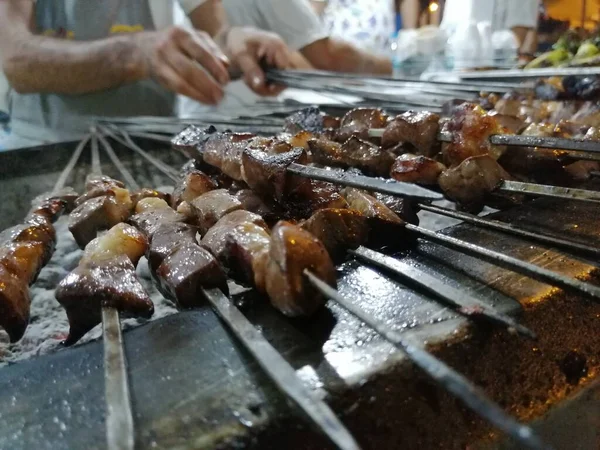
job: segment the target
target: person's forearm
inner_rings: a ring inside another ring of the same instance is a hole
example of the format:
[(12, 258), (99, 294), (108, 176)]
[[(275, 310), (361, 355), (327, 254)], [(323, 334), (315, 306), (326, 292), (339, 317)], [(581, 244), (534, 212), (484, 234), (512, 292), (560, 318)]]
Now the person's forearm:
[(71, 94), (80, 94), (104, 90), (142, 79), (148, 75), (138, 41), (142, 37), (140, 33), (112, 37), (95, 41), (81, 42), (24, 34), (22, 38), (15, 40), (10, 49), (3, 49), (2, 62), (7, 79), (15, 90), (22, 93), (41, 92)]
[(301, 52), (309, 62), (312, 65), (316, 68), (322, 70), (356, 73), (388, 75), (392, 73), (392, 61), (388, 58), (368, 53), (344, 41), (329, 38), (324, 40), (318, 41), (303, 48)]

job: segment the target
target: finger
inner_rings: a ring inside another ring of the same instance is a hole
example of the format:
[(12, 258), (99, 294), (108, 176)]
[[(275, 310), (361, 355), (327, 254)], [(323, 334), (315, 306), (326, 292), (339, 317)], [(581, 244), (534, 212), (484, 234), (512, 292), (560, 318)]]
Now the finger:
[(209, 38), (205, 41), (209, 47), (217, 57), (225, 66), (225, 67), (228, 72), (230, 65), (231, 67), (231, 62), (229, 58), (225, 55), (221, 49), (213, 39)]
[(214, 104), (219, 102), (222, 98), (224, 93), (222, 87), (214, 80), (207, 73), (199, 64), (180, 53), (173, 51), (165, 55), (167, 63), (176, 74), (199, 95), (205, 96), (210, 99), (209, 103)]
[(204, 39), (195, 34), (190, 34), (179, 41), (181, 47), (184, 52), (197, 62), (216, 80), (223, 85), (229, 83), (229, 75), (226, 67), (221, 58), (226, 58), (219, 49), (217, 54), (213, 51), (212, 46), (208, 43), (209, 39)]
[(242, 52), (237, 54), (236, 59), (237, 64), (243, 75), (246, 84), (254, 91), (260, 95), (265, 95), (267, 91), (265, 84), (264, 74), (258, 63), (258, 62), (254, 56), (247, 52)]
[(170, 90), (179, 94), (186, 96), (204, 104), (212, 104), (215, 102), (204, 93), (198, 91), (177, 74), (171, 67), (165, 64), (160, 67), (156, 72), (156, 77), (161, 84)]
[(286, 48), (281, 48), (275, 52), (273, 65), (278, 68), (280, 69), (284, 69), (289, 68), (290, 64), (290, 55)]

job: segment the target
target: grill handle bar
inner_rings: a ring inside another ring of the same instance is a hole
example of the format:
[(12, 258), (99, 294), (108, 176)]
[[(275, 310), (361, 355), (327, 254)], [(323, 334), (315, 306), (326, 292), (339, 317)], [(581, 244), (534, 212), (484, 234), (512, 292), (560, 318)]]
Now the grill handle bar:
[(512, 437), (527, 448), (536, 450), (549, 449), (534, 433), (531, 428), (518, 422), (487, 397), (484, 392), (460, 374), (427, 351), (414, 343), (411, 339), (404, 336), (394, 330), (386, 324), (372, 316), (348, 300), (337, 291), (314, 275), (311, 271), (305, 270), (304, 274), (310, 283), (325, 296), (336, 303), (376, 331), (389, 342), (405, 353), (408, 358), (436, 382), (462, 401), (471, 409), (508, 435)]

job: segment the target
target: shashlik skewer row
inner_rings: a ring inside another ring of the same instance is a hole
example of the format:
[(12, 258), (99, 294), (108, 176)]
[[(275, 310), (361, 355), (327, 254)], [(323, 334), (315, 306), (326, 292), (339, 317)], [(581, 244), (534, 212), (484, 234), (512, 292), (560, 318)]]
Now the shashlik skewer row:
[[(289, 174), (286, 167), (298, 152), (294, 150), (287, 153), (293, 157), (288, 159), (286, 154), (269, 155), (267, 151), (261, 153), (258, 149), (249, 147), (244, 150), (242, 156), (242, 169), (246, 183), (260, 194), (270, 196), (279, 202), (285, 201), (287, 204), (295, 206), (293, 202), (289, 202), (286, 197), (280, 197), (281, 193), (289, 192), (289, 188), (297, 186), (293, 175)], [(410, 224), (405, 224), (406, 229), (428, 239), (432, 239), (449, 247), (456, 248), (462, 245), (465, 251), (472, 252), (509, 268), (526, 274), (544, 282), (580, 293), (595, 299), (600, 299), (600, 290), (594, 286), (556, 273), (517, 259), (461, 241), (445, 239), (439, 235), (432, 236), (428, 231)], [(303, 192), (305, 202), (311, 197), (318, 194), (308, 189)], [(227, 158), (227, 153), (223, 152), (221, 158)], [(315, 209), (322, 207), (322, 203), (317, 205)], [(291, 191), (297, 193), (297, 188)]]
[[(323, 285), (336, 285), (324, 278), (323, 273), (332, 273), (332, 281), (335, 280), (331, 260), (327, 261), (327, 253), (339, 256), (349, 248), (356, 248), (367, 240), (369, 232), (368, 217), (353, 209), (320, 209), (300, 227), (279, 221), (272, 230), (270, 246), (265, 222), (257, 215), (241, 208), (239, 204), (235, 210), (230, 206), (236, 203), (234, 196), (221, 190), (212, 190), (192, 200), (190, 211), (197, 220), (206, 221), (207, 216), (216, 223), (207, 229), (200, 243), (210, 249), (215, 256), (231, 269), (231, 273), (261, 290), (266, 291), (275, 307), (287, 315), (309, 314), (318, 306), (323, 304), (322, 298), (327, 294), (318, 288), (316, 296), (311, 279), (305, 279), (307, 271)], [(371, 219), (386, 222), (388, 226), (395, 227), (403, 222), (377, 200), (352, 188), (345, 193), (350, 205), (358, 207), (372, 215)], [(523, 426), (503, 416), (503, 411), (483, 400), (486, 408), (484, 415), (497, 425), (501, 424), (503, 431), (513, 432)], [(217, 193), (221, 202), (229, 207), (216, 207), (213, 193)], [(467, 381), (449, 369), (449, 373), (464, 386)], [(419, 354), (417, 363), (427, 370), (433, 366), (423, 366), (424, 356)], [(321, 250), (314, 246), (320, 241), (311, 236), (323, 236)], [(535, 448), (535, 439), (531, 439), (527, 444)], [(470, 394), (454, 391), (459, 397)], [(478, 410), (478, 406), (472, 401), (471, 406)], [(215, 218), (214, 211), (221, 211)], [(430, 359), (429, 354), (422, 352)]]
[[(529, 428), (516, 422), (494, 405), (480, 392), (464, 378), (423, 350), (417, 350), (406, 346), (384, 330), (376, 328), (387, 339), (403, 348), (411, 359), (431, 376), (464, 401), (472, 408), (480, 414), (486, 417), (501, 429), (513, 436), (530, 448), (544, 448), (537, 437), (533, 434)], [(231, 325), (233, 316), (230, 317), (231, 306), (227, 307), (226, 300), (219, 301), (208, 294), (208, 299), (223, 318)], [(268, 373), (278, 372), (269, 365), (265, 366), (265, 353), (258, 352), (262, 354), (258, 359)], [(362, 319), (359, 308), (350, 308), (351, 312)], [(191, 214), (192, 209), (184, 202), (180, 204), (186, 207), (181, 209)], [(328, 294), (314, 284), (314, 280), (308, 279), (324, 296)], [(318, 281), (320, 281), (309, 271), (304, 270), (304, 276), (311, 275)], [(241, 339), (244, 335), (239, 329), (235, 331)], [(294, 397), (285, 386), (280, 385), (290, 396)], [(291, 385), (297, 379), (293, 377), (287, 384)], [(228, 212), (232, 216), (240, 210)], [(347, 304), (341, 303), (343, 307), (348, 308)], [(237, 313), (237, 309), (233, 308), (233, 312)], [(257, 352), (250, 350), (257, 356)], [(142, 222), (147, 224), (148, 220)], [(321, 284), (327, 286), (326, 282)], [(280, 375), (276, 381), (281, 379)], [(155, 225), (157, 221), (152, 221)], [(188, 165), (189, 169), (193, 168)]]
[(17, 342), (23, 335), (29, 322), (30, 300), (28, 286), (34, 282), (43, 266), (47, 264), (53, 254), (56, 242), (56, 233), (53, 224), (64, 211), (72, 207), (74, 192), (70, 189), (54, 194), (43, 194), (32, 201), (32, 208), (22, 223), (3, 231), (0, 236), (0, 326), (8, 333), (10, 342)]

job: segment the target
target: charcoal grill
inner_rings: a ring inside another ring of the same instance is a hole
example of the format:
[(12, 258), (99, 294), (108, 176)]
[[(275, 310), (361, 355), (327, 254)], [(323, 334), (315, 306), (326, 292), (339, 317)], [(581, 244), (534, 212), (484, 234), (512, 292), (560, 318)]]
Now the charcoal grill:
[[(600, 305), (457, 252), (428, 242), (420, 242), (415, 249), (395, 257), (466, 294), (476, 294), (499, 312), (511, 314), (537, 333), (538, 341), (532, 342), (497, 328), (468, 321), (422, 291), (352, 259), (339, 269), (339, 293), (349, 298), (360, 298), (360, 306), (380, 322), (416, 342), (427, 343), (434, 354), (481, 387), (507, 411), (525, 421), (537, 420), (535, 427), (548, 442), (561, 449), (576, 441), (586, 448), (598, 448), (597, 426), (557, 430), (552, 424), (561, 419), (568, 423), (583, 405), (591, 405), (585, 420), (599, 422), (600, 414), (592, 409), (599, 388), (595, 380), (600, 362)], [(331, 444), (301, 420), (237, 340), (229, 334), (209, 307), (160, 319), (124, 334), (138, 448), (327, 448)], [(333, 303), (312, 320), (287, 320), (249, 292), (243, 292), (234, 299), (250, 320), (292, 365), (308, 386), (326, 399), (365, 448), (462, 448), (466, 445), (483, 448), (520, 448), (519, 444), (501, 441), (488, 424), (430, 381), (377, 333)], [(6, 387), (0, 394), (0, 448), (105, 448), (105, 411), (102, 343), (95, 342), (0, 369), (0, 380)], [(76, 144), (69, 143), (0, 155), (4, 192), (20, 192), (7, 201), (0, 222), (4, 228), (18, 221), (34, 195), (51, 189)], [(540, 199), (495, 215), (501, 221), (523, 225), (534, 233), (567, 235), (591, 247), (600, 247), (597, 204)], [(443, 232), (564, 274), (595, 282), (597, 259), (571, 257), (547, 247), (464, 223)], [(157, 186), (171, 182), (141, 155), (115, 142), (116, 157), (140, 185)], [(184, 159), (147, 132), (150, 139), (133, 138), (135, 146), (172, 168), (181, 165)], [(576, 351), (586, 358), (586, 375), (574, 381), (562, 362)], [(93, 161), (84, 154), (82, 162), (73, 170), (73, 184), (80, 186)], [(122, 173), (104, 158), (103, 173), (120, 178)], [(573, 437), (570, 431), (583, 429), (584, 436)], [(600, 189), (597, 180), (584, 187)], [(541, 417), (551, 409), (548, 420)]]

